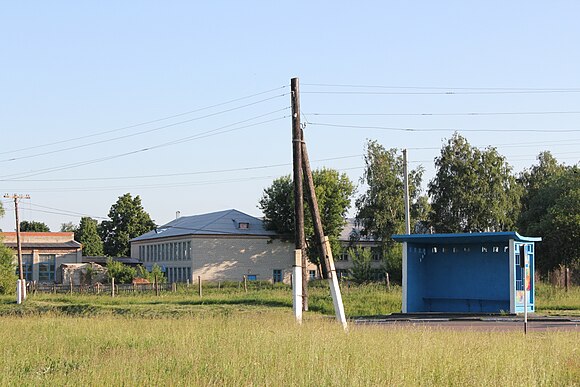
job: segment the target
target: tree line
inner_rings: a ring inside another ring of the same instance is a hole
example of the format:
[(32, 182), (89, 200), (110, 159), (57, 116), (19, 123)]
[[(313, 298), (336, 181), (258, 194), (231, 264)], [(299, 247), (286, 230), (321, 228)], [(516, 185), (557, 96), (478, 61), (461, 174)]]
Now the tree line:
[[(576, 267), (580, 266), (580, 176), (578, 166), (566, 166), (560, 163), (548, 152), (539, 153), (537, 164), (516, 174), (503, 156), (493, 146), (482, 149), (473, 146), (460, 134), (456, 133), (442, 145), (440, 153), (435, 159), (436, 175), (426, 184), (427, 190), (423, 193), (422, 188), (424, 170), (421, 166), (408, 172), (412, 233), (450, 233), (516, 231), (523, 235), (543, 237), (543, 241), (537, 244), (536, 267), (543, 274), (561, 265)], [(366, 143), (364, 156), (365, 168), (359, 182), (363, 190), (355, 199), (355, 186), (346, 175), (331, 169), (315, 170), (313, 174), (325, 231), (333, 243), (333, 251), (339, 251), (338, 237), (346, 223), (346, 216), (354, 199), (356, 213), (355, 220), (359, 231), (350, 236), (354, 242), (361, 238), (372, 238), (380, 244), (385, 270), (400, 276), (401, 262), (400, 246), (393, 241), (391, 235), (405, 233), (403, 157), (397, 149), (388, 149), (373, 139)], [(290, 175), (274, 179), (273, 184), (264, 190), (258, 206), (263, 211), (266, 228), (290, 235), (294, 233), (293, 184)], [(305, 231), (308, 243), (314, 237), (307, 210)], [(309, 256), (314, 263), (318, 261), (317, 252), (309, 247)]]

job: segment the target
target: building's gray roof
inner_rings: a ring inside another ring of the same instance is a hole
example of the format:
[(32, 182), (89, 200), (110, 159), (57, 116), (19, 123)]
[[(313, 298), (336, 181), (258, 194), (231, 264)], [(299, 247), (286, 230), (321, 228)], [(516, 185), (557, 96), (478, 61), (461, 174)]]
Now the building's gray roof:
[[(78, 242), (74, 241), (56, 242), (50, 242), (35, 242), (31, 243), (27, 242), (21, 242), (21, 248), (26, 249), (55, 249), (53, 250), (62, 249), (79, 249), (83, 246)], [(17, 243), (12, 243), (4, 243), (5, 246), (16, 249), (17, 247)]]
[[(268, 236), (273, 237), (279, 235), (273, 231), (266, 230), (261, 219), (251, 216), (234, 209), (205, 214), (190, 216), (183, 216), (176, 219), (147, 233), (132, 239), (131, 242), (135, 242), (163, 238), (176, 237), (190, 235), (203, 235)], [(247, 223), (249, 228), (240, 228), (239, 223)]]
[(356, 222), (354, 218), (346, 218), (346, 224), (341, 232), (340, 237), (339, 235), (339, 240), (343, 242), (348, 242), (354, 239), (359, 241), (366, 242), (375, 242), (374, 238), (370, 237), (371, 236), (364, 237), (359, 234), (362, 228), (361, 226), (356, 225)]

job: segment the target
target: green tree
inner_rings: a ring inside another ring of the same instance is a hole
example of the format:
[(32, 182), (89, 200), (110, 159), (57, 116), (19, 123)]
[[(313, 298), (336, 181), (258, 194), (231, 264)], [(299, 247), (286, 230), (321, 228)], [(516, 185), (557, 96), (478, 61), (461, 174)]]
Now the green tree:
[(456, 132), (442, 148), (440, 155), (435, 161), (436, 174), (429, 184), (429, 192), (432, 207), (431, 218), (431, 224), (437, 232), (447, 233), (456, 232), (505, 231), (514, 229), (520, 207), (521, 187), (511, 172), (511, 168), (495, 148), (487, 148), (483, 151), (471, 146), (465, 138)]
[(61, 225), (60, 232), (76, 232), (78, 228), (76, 225), (71, 222), (66, 222), (68, 223), (62, 223)]
[(102, 256), (104, 253), (103, 246), (103, 242), (98, 232), (98, 223), (96, 220), (89, 217), (82, 217), (79, 224), (75, 232), (75, 240), (83, 245), (83, 256)]
[(167, 279), (166, 280), (165, 274), (162, 270), (160, 266), (156, 264), (154, 264), (150, 272), (143, 266), (137, 266), (137, 277), (143, 278), (148, 280), (149, 282), (153, 283), (157, 280), (157, 283), (165, 283)]
[(526, 187), (530, 187), (525, 196), (525, 211), (522, 211), (519, 222), (519, 231), (526, 235), (542, 237), (542, 242), (537, 244), (536, 264), (540, 272), (545, 273), (561, 265), (580, 268), (580, 170), (577, 166), (571, 167), (565, 167), (556, 163), (552, 160), (545, 164), (545, 157), (540, 159), (540, 164), (529, 171), (524, 172), (522, 179)]
[[(329, 237), (334, 251), (338, 251), (338, 238), (346, 223), (346, 216), (355, 187), (346, 174), (342, 174), (332, 169), (322, 168), (312, 172), (314, 185), (322, 223), (325, 235)], [(290, 176), (284, 176), (275, 180), (270, 187), (266, 188), (259, 203), (259, 207), (264, 215), (264, 223), (266, 228), (290, 236), (294, 234), (295, 224), (293, 182)], [(314, 237), (314, 229), (309, 207), (305, 199), (305, 235), (308, 246), (309, 260), (314, 263), (319, 263), (319, 255), (315, 248)]]
[(137, 271), (133, 268), (113, 260), (110, 257), (107, 261), (107, 273), (108, 281), (111, 282), (111, 279), (114, 278), (116, 284), (125, 284), (132, 283), (133, 279), (136, 277)]
[[(365, 169), (360, 182), (367, 186), (366, 190), (356, 201), (357, 212), (356, 221), (361, 227), (361, 236), (371, 237), (380, 242), (383, 258), (395, 244), (390, 235), (405, 232), (404, 176), (404, 170), (403, 157), (394, 149), (386, 149), (376, 141), (371, 140), (366, 144), (365, 161)], [(409, 191), (412, 213), (418, 216), (424, 212), (425, 200), (419, 200), (420, 187), (423, 173), (423, 169), (420, 167), (414, 170), (409, 171)], [(411, 225), (421, 219), (411, 219)]]
[(154, 229), (156, 226), (148, 213), (142, 208), (141, 199), (138, 195), (132, 199), (131, 193), (127, 193), (119, 198), (116, 203), (112, 205), (108, 215), (110, 220), (102, 222), (99, 228), (99, 233), (104, 244), (104, 251), (107, 256), (128, 256), (130, 252), (129, 249), (129, 240)]
[(375, 278), (375, 272), (377, 271), (372, 268), (372, 253), (370, 248), (365, 249), (359, 246), (355, 248), (348, 248), (348, 254), (352, 261), (353, 265), (350, 271), (351, 272), (349, 278), (354, 282), (360, 284), (372, 282)]
[(14, 251), (3, 244), (0, 239), (0, 294), (11, 294), (15, 292), (16, 284), (17, 277), (15, 273), (16, 268), (14, 264)]
[(21, 221), (20, 224), (20, 231), (25, 232), (50, 232), (49, 228), (46, 224), (42, 222), (32, 221)]

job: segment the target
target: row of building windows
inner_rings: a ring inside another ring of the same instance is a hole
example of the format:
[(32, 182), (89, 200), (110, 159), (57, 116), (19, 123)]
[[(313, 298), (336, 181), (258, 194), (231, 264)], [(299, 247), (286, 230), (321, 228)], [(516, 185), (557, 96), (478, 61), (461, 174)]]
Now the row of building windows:
[(191, 275), (191, 267), (168, 267), (166, 270), (167, 281), (171, 283), (176, 282), (185, 282), (192, 280)]
[[(55, 282), (56, 254), (39, 254), (39, 262), (37, 263), (38, 269), (38, 278), (39, 282)], [(29, 281), (33, 281), (33, 258), (32, 254), (23, 254), (22, 258), (23, 276), (25, 280)], [(16, 264), (16, 275), (19, 276), (19, 268)]]
[(174, 242), (139, 246), (139, 257), (141, 261), (146, 262), (175, 261), (191, 260), (191, 241), (184, 241), (182, 242)]
[[(371, 257), (373, 261), (380, 261), (381, 259), (380, 248), (378, 247), (370, 247), (371, 251)], [(337, 256), (336, 260), (339, 261), (347, 261), (351, 259), (352, 259), (347, 248), (339, 254)], [(370, 248), (368, 247), (363, 247), (360, 249), (364, 250)]]
[[(471, 252), (471, 246), (459, 247), (439, 247), (433, 246), (430, 251), (435, 254), (440, 252), (441, 253), (455, 253), (460, 252), (467, 253)], [(502, 247), (504, 252), (508, 252), (508, 246), (502, 246), (504, 247), (496, 246), (490, 246), (492, 247), (485, 246), (481, 246), (481, 252), (484, 253), (492, 252), (495, 253), (499, 253)], [(411, 249), (412, 252), (416, 252), (424, 254), (426, 253), (426, 248), (415, 248), (417, 247)]]

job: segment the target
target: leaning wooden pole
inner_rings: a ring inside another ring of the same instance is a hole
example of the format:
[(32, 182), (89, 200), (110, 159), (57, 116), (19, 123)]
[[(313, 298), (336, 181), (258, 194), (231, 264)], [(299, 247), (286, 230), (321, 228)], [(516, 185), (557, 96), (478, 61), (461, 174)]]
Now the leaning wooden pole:
[(292, 281), (293, 289), (293, 308), (295, 317), (298, 322), (302, 322), (302, 310), (307, 308), (307, 300), (303, 294), (305, 286), (303, 286), (304, 256), (303, 251), (305, 246), (304, 227), (303, 181), (302, 166), (302, 143), (300, 122), (299, 82), (298, 78), (291, 78), (292, 128), (293, 168), (294, 196), (295, 234), (295, 261), (293, 267), (293, 277)]
[(324, 278), (328, 279), (337, 321), (340, 322), (346, 331), (347, 325), (341, 293), (336, 273), (329, 239), (324, 234), (322, 223), (315, 190), (306, 144), (302, 134), (302, 164), (304, 172), (307, 197), (313, 221), (316, 242), (321, 258), (321, 264)]

